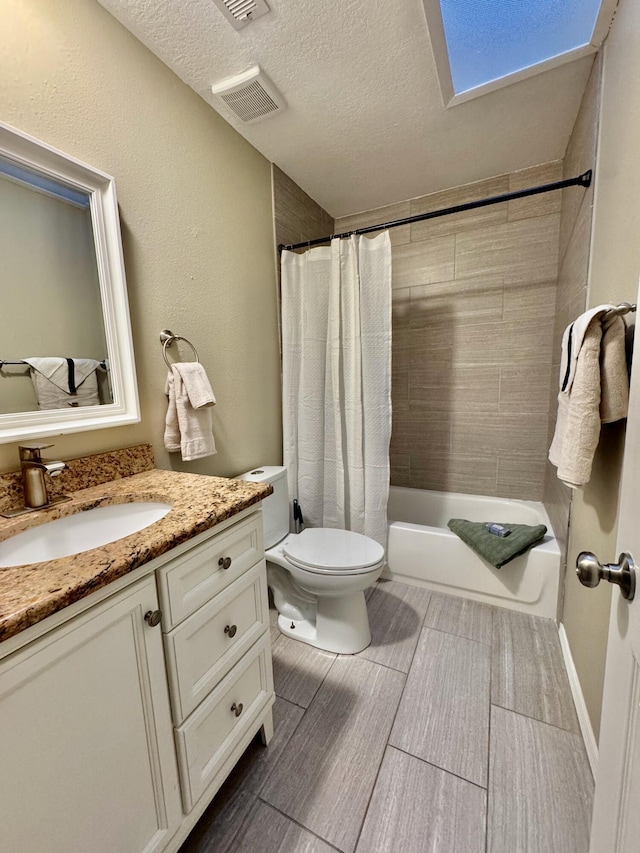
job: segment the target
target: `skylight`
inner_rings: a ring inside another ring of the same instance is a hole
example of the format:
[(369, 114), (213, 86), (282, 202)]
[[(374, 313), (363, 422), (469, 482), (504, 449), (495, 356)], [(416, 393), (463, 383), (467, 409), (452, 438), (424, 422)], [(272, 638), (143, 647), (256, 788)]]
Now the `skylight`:
[[(604, 36), (615, 4), (613, 0), (424, 0), (428, 24), (441, 79), (446, 101), (453, 97), (455, 102), (507, 84), (595, 51)], [(448, 66), (444, 75), (441, 67), (445, 62)]]

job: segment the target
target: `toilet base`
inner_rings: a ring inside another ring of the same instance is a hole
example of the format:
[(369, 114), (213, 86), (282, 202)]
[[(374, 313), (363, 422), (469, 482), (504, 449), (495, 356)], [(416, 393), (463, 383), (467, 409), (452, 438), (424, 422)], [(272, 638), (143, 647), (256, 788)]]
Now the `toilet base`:
[(370, 645), (371, 639), (365, 596), (363, 590), (337, 598), (318, 598), (315, 622), (310, 619), (292, 620), (282, 615), (278, 617), (278, 629), (286, 636), (329, 652), (341, 654), (355, 654), (362, 651)]

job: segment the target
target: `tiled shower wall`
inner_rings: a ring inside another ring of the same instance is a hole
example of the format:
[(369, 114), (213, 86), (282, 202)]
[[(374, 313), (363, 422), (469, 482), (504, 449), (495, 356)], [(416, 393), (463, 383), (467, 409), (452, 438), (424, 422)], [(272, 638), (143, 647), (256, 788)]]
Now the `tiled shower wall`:
[(274, 213), (276, 244), (290, 244), (322, 237), (334, 233), (334, 219), (309, 196), (290, 178), (274, 164), (272, 168), (273, 174)]
[[(393, 431), (391, 449), (392, 485), (541, 500), (544, 488), (560, 225), (561, 193), (551, 193), (392, 229), (393, 275)], [(563, 163), (555, 162), (337, 220), (335, 228), (340, 232), (561, 179)]]

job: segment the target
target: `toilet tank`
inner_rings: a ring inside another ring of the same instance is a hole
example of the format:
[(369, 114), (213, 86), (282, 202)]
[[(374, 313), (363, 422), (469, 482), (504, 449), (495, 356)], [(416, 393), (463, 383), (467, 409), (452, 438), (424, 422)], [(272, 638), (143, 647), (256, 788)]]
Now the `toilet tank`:
[(236, 479), (259, 483), (270, 483), (274, 489), (273, 494), (262, 500), (264, 543), (265, 549), (271, 548), (285, 537), (289, 532), (289, 501), (286, 468), (279, 466), (263, 466), (237, 476)]

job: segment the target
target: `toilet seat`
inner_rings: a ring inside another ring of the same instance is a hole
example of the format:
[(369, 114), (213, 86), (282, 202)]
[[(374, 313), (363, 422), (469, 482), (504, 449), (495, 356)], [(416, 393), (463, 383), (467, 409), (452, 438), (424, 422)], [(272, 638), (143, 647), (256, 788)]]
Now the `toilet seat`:
[(364, 573), (378, 567), (384, 559), (384, 549), (379, 543), (363, 535), (352, 531), (328, 528), (307, 528), (298, 535), (288, 537), (283, 548), (284, 555), (289, 562), (297, 567), (314, 573), (331, 575)]

